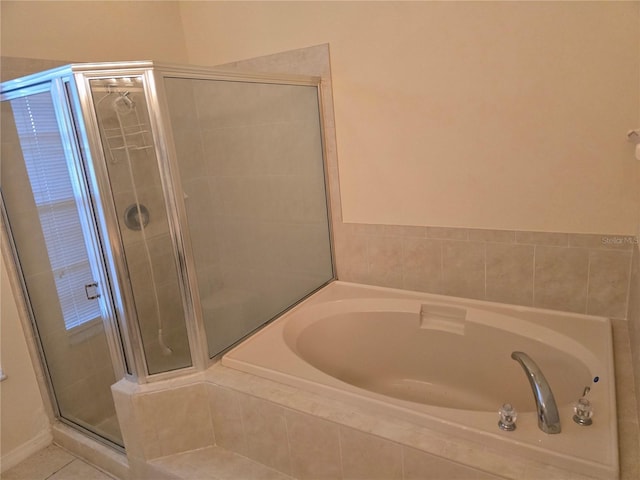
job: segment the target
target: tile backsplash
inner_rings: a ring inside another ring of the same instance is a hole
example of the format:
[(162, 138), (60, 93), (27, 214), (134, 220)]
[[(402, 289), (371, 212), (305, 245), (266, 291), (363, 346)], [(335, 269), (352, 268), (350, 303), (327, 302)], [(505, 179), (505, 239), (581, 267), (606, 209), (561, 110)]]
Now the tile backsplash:
[(620, 319), (626, 318), (629, 291), (632, 251), (637, 241), (633, 236), (554, 233), (434, 227), (416, 227), (343, 223), (338, 225), (335, 232), (335, 250), (338, 278), (347, 281), (514, 304), (604, 316)]

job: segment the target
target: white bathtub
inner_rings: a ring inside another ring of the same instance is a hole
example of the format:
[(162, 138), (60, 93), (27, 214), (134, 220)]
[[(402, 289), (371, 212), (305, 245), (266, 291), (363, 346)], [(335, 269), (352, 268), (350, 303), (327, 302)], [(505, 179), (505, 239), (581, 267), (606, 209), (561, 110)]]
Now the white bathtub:
[[(612, 344), (610, 320), (603, 318), (352, 284), (335, 281), (229, 352), (222, 359), (223, 365), (354, 404), (359, 404), (447, 434), (481, 442), (508, 454), (519, 455), (579, 473), (607, 479), (618, 477), (618, 457)], [(513, 351), (524, 351), (538, 364), (550, 384), (560, 411), (562, 430), (560, 434), (545, 434), (538, 428), (533, 395), (524, 370), (510, 357)], [(572, 421), (573, 405), (587, 385), (592, 389), (588, 395), (594, 408), (593, 426), (581, 426)], [(511, 403), (519, 412), (516, 431), (508, 432), (499, 430), (497, 410), (505, 402)]]

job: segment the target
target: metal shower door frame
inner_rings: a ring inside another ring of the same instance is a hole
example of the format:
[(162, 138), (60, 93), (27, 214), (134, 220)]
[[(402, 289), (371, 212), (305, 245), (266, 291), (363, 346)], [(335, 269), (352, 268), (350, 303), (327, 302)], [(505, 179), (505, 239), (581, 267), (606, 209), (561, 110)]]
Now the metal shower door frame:
[[(100, 294), (94, 298), (99, 302), (102, 321), (109, 350), (110, 361), (116, 378), (121, 378), (128, 374), (126, 355), (122, 348), (117, 311), (114, 307), (114, 291), (105, 261), (105, 250), (101, 241), (95, 214), (95, 206), (92, 201), (92, 194), (86, 174), (86, 168), (91, 163), (86, 150), (82, 148), (82, 120), (74, 117), (78, 114), (72, 106), (77, 99), (68, 67), (62, 67), (38, 74), (30, 75), (19, 81), (3, 82), (0, 101), (6, 101), (38, 94), (49, 93), (52, 101), (61, 138), (69, 140), (62, 142), (67, 166), (70, 177), (82, 231), (94, 280), (100, 287)], [(7, 250), (11, 254), (30, 325), (33, 332), (45, 377), (45, 383), (51, 402), (53, 413), (60, 421), (80, 430), (99, 441), (117, 449), (123, 451), (123, 447), (64, 417), (58, 404), (43, 346), (39, 334), (35, 315), (31, 303), (4, 200), (0, 191), (3, 229), (6, 233), (9, 245)]]

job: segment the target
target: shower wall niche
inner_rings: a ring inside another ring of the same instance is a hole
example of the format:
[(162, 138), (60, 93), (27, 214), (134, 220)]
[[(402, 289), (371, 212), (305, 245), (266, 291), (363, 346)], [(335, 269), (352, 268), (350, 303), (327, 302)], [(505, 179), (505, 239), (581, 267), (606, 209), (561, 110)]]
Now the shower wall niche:
[[(2, 218), (13, 247), (13, 254), (59, 417), (114, 444), (122, 444), (114, 417), (109, 385), (125, 376), (140, 383), (204, 369), (212, 358), (334, 278), (323, 150), (318, 78), (251, 74), (141, 62), (122, 63), (70, 65), (2, 83)], [(63, 283), (73, 301), (69, 304), (59, 288)], [(57, 200), (57, 184), (63, 185), (66, 197)], [(82, 274), (75, 275), (76, 257), (83, 266)], [(76, 312), (86, 312), (78, 322)]]

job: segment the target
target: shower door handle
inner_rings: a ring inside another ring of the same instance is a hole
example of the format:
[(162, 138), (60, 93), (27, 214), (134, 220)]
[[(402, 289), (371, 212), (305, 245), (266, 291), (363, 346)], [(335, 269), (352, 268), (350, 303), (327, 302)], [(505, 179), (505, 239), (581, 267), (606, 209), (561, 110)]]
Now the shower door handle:
[(92, 300), (96, 299), (100, 297), (100, 293), (97, 292), (98, 282), (92, 282), (94, 283), (85, 284), (84, 289), (85, 287), (85, 292), (87, 300)]

